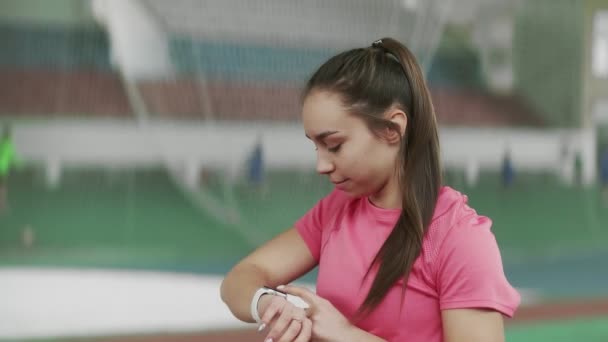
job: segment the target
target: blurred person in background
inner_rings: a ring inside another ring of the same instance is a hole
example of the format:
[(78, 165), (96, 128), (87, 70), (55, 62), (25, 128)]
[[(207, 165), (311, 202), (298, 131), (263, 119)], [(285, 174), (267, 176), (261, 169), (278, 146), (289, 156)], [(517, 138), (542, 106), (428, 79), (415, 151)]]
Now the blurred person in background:
[[(317, 171), (335, 184), (335, 189), (322, 199), (290, 228), (262, 246), (238, 263), (226, 276), (221, 287), (221, 297), (236, 317), (247, 322), (257, 322), (267, 341), (368, 341), (483, 342), (504, 341), (503, 316), (513, 316), (521, 297), (505, 278), (499, 249), (491, 229), (492, 222), (468, 206), (466, 196), (442, 184), (437, 124), (431, 98), (420, 68), (411, 52), (395, 39), (384, 38), (367, 47), (349, 50), (332, 57), (319, 68), (308, 82), (303, 94), (302, 120), (306, 136), (313, 141), (317, 151)], [(313, 269), (319, 265), (316, 292), (288, 284)], [(299, 304), (297, 296), (308, 305)]]
[(8, 208), (8, 179), (10, 171), (15, 165), (16, 161), (16, 155), (14, 145), (12, 139), (11, 128), (9, 124), (4, 124), (2, 131), (2, 135), (0, 138), (0, 213), (5, 212)]
[(599, 165), (600, 167), (600, 178), (602, 197), (604, 207), (608, 207), (608, 144), (605, 144), (601, 150), (600, 161)]
[(266, 194), (265, 174), (264, 165), (264, 157), (262, 140), (262, 136), (260, 134), (256, 139), (253, 149), (250, 155), (248, 160), (247, 171), (247, 177), (248, 183), (253, 189), (262, 193), (263, 195)]
[(509, 150), (507, 150), (503, 158), (502, 167), (502, 178), (503, 188), (507, 188), (511, 187), (514, 181), (515, 177), (515, 172), (512, 161), (511, 154)]
[(574, 164), (573, 168), (574, 170), (574, 181), (576, 186), (578, 187), (582, 187), (583, 183), (583, 159), (580, 151), (576, 151), (574, 155)]

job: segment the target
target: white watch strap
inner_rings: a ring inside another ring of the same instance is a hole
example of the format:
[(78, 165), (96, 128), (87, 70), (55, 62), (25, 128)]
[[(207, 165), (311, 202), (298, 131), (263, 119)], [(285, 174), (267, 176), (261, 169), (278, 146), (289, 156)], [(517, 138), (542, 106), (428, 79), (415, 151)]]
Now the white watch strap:
[(259, 288), (255, 293), (253, 297), (251, 302), (250, 309), (251, 315), (255, 321), (259, 324), (261, 320), (257, 307), (259, 300), (261, 296), (267, 293), (266, 289), (264, 288)]
[(266, 294), (275, 295), (283, 297), (288, 301), (297, 307), (304, 309), (308, 309), (309, 305), (303, 300), (300, 297), (288, 294), (265, 287), (262, 287), (257, 290), (254, 295), (251, 302), (250, 308), (250, 312), (252, 317), (258, 324), (261, 323), (261, 319), (259, 315), (258, 308), (258, 304), (261, 297)]
[(251, 302), (250, 311), (251, 315), (253, 318), (258, 324), (261, 323), (261, 318), (259, 317), (258, 306), (259, 301), (262, 295), (268, 294), (273, 295), (278, 295), (284, 297), (286, 297), (286, 295), (282, 293), (266, 287), (262, 287), (257, 290), (254, 295)]

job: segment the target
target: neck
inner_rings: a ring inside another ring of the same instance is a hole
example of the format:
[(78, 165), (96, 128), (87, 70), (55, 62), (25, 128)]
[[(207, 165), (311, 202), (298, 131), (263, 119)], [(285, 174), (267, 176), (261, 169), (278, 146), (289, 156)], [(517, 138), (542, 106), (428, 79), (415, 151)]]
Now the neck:
[(369, 199), (374, 206), (385, 209), (402, 209), (402, 198), (401, 193), (398, 182), (397, 175), (394, 175), (378, 192), (374, 194), (369, 196)]

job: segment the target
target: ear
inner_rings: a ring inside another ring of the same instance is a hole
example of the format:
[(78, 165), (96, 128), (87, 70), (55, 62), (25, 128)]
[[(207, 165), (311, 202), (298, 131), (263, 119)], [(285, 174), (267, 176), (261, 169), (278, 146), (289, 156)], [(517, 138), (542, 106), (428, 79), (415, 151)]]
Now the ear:
[(385, 137), (389, 143), (398, 143), (404, 135), (405, 133), (408, 121), (407, 116), (404, 111), (400, 109), (395, 108), (390, 110), (387, 113), (385, 117), (392, 122), (398, 126), (398, 132), (388, 128)]

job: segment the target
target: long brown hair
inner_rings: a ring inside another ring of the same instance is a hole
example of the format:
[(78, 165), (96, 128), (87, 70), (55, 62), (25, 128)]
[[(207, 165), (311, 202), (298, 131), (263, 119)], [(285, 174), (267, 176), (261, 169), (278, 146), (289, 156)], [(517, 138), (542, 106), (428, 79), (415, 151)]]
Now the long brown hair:
[(368, 271), (377, 263), (379, 268), (370, 290), (359, 309), (358, 314), (369, 313), (379, 304), (391, 288), (402, 277), (404, 281), (403, 292), (413, 265), (421, 251), (423, 238), (431, 221), (441, 184), (441, 173), (439, 145), (436, 119), (429, 90), (414, 56), (404, 45), (392, 38), (384, 38), (373, 43), (371, 47), (352, 49), (332, 57), (315, 72), (308, 82), (303, 93), (304, 98), (314, 91), (327, 91), (339, 95), (344, 105), (355, 115), (363, 119), (373, 134), (380, 135), (387, 129), (398, 130), (398, 126), (383, 117), (387, 110), (395, 106), (404, 111), (408, 119), (405, 133), (401, 140), (397, 165), (400, 189), (402, 196), (402, 212), (391, 233), (377, 254)]

